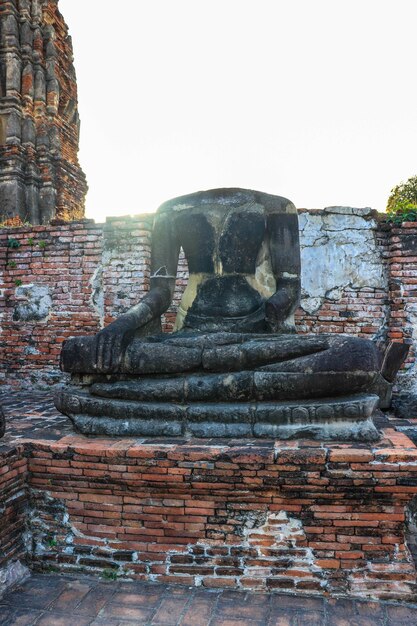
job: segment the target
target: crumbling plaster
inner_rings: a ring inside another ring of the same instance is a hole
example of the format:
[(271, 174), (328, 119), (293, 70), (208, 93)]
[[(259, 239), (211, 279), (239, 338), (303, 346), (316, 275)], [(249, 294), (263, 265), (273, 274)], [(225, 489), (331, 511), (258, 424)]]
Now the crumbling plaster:
[(345, 288), (387, 288), (387, 275), (383, 263), (381, 251), (378, 247), (375, 234), (378, 225), (373, 212), (370, 208), (329, 207), (321, 211), (303, 212), (299, 216), (302, 265), (302, 292), (301, 307), (308, 313), (313, 313), (321, 307), (325, 299), (336, 301), (340, 299)]

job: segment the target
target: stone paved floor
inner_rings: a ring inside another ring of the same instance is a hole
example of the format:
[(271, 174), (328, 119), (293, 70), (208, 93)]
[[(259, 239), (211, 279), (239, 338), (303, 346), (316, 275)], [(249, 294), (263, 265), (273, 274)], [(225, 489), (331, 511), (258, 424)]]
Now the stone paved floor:
[(0, 393), (0, 399), (6, 415), (6, 435), (0, 442), (0, 446), (5, 445), (10, 446), (14, 445), (23, 439), (31, 439), (56, 440), (68, 434), (72, 434), (73, 430), (69, 419), (58, 412), (53, 403), (53, 391), (24, 390), (4, 393)]
[(202, 590), (136, 582), (131, 583), (112, 581), (105, 582), (90, 578), (36, 574), (0, 600), (0, 626), (237, 626), (417, 626), (417, 605), (382, 602), (355, 601), (351, 599), (334, 599), (326, 600), (316, 597), (300, 597), (278, 594), (243, 593), (238, 591)]

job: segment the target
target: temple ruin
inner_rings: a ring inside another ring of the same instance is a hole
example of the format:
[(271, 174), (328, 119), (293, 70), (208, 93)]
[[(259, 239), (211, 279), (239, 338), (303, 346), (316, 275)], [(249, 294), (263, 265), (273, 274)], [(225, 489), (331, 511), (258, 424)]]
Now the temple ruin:
[(87, 189), (86, 178), (78, 162), (79, 134), (80, 123), (77, 104), (77, 87), (73, 59), (72, 44), (67, 25), (58, 9), (58, 0), (4, 0), (0, 7), (0, 223), (14, 223), (47, 224), (56, 219), (67, 221), (84, 218), (84, 206)]

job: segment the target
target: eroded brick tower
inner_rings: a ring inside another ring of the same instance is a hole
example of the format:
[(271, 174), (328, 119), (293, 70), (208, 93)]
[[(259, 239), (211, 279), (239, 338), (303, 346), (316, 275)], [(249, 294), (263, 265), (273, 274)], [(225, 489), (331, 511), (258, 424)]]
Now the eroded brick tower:
[(46, 224), (55, 218), (70, 220), (82, 218), (87, 188), (85, 176), (78, 163), (79, 124), (76, 77), (73, 62), (72, 43), (64, 20), (58, 9), (58, 0), (0, 0), (0, 222), (16, 217), (34, 224)]

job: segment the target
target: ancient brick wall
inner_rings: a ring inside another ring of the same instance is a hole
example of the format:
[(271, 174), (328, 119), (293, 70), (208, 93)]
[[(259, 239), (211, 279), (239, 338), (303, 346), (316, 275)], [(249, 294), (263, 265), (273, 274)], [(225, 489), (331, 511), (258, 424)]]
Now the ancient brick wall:
[(25, 558), (26, 553), (25, 536), (28, 503), (29, 499), (27, 484), (27, 460), (23, 446), (9, 447), (0, 445), (0, 596), (6, 588), (16, 582), (25, 574), (25, 570), (21, 564), (21, 560)]
[(77, 106), (77, 89), (71, 40), (64, 20), (58, 9), (58, 0), (5, 0), (0, 3), (0, 133), (0, 223), (15, 218), (35, 224), (46, 224), (55, 218), (66, 220), (83, 218), (87, 187), (85, 178), (78, 161), (79, 121)]
[(390, 305), (389, 330), (388, 335), (390, 339), (410, 343), (411, 349), (407, 361), (400, 378), (400, 392), (395, 400), (396, 410), (400, 416), (409, 417), (417, 414), (417, 362), (415, 357), (417, 348), (417, 223), (410, 222), (389, 229), (389, 249), (388, 253), (389, 273), (389, 301)]
[[(104, 225), (85, 220), (64, 225), (0, 229), (0, 287), (3, 296), (0, 301), (0, 344), (2, 351), (0, 366), (0, 381), (4, 384), (55, 383), (62, 378), (57, 367), (62, 342), (69, 336), (94, 333), (137, 302), (149, 287), (150, 238), (152, 214), (129, 218), (109, 218)], [(417, 229), (412, 224), (394, 229), (381, 222), (376, 214), (366, 210), (333, 207), (324, 211), (300, 211), (300, 224), (303, 268), (302, 275), (302, 302), (296, 316), (298, 332), (348, 333), (378, 340), (383, 344), (389, 338), (416, 343), (415, 296), (416, 266), (411, 247), (415, 245)], [(172, 330), (176, 308), (187, 279), (186, 260), (180, 259), (175, 301), (163, 320), (164, 331)], [(415, 359), (412, 351), (402, 377), (409, 393), (413, 386)]]
[[(97, 228), (94, 224), (86, 222), (60, 227), (40, 227), (22, 228), (14, 232), (3, 232), (1, 241), (3, 296), (0, 302), (1, 320), (2, 371), (3, 379), (11, 380), (15, 377), (35, 381), (39, 372), (41, 380), (57, 381), (60, 375), (56, 372), (62, 342), (70, 335), (96, 332), (100, 326), (100, 313), (94, 299), (94, 276), (102, 256), (102, 228)], [(17, 248), (8, 247), (12, 238)]]

